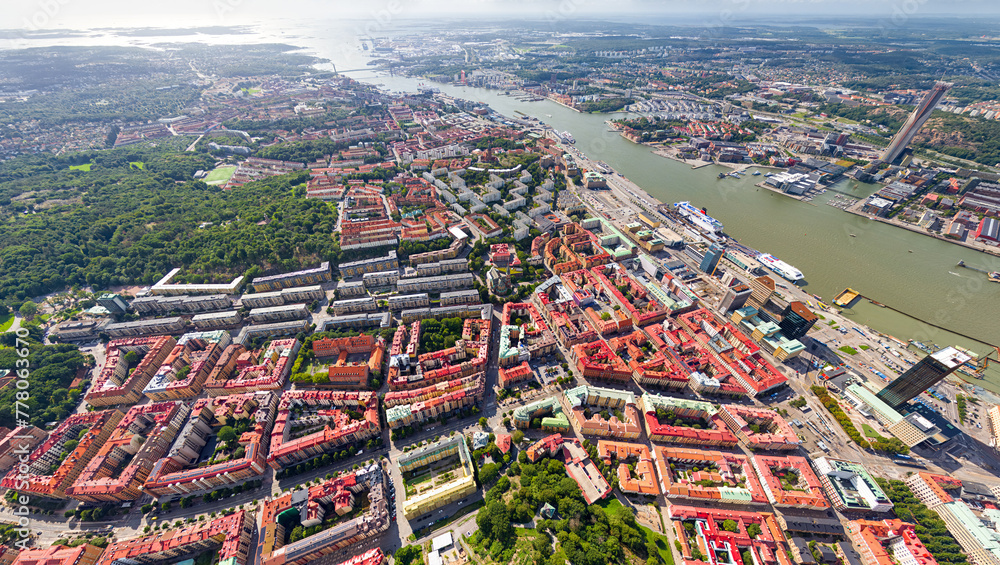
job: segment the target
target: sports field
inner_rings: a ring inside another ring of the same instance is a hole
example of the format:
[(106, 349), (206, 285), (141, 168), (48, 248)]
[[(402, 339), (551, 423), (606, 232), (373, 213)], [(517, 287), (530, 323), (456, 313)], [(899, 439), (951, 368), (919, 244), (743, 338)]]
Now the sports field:
[(223, 166), (215, 169), (209, 173), (205, 180), (206, 184), (214, 185), (223, 184), (229, 180), (235, 172), (237, 167), (235, 166)]

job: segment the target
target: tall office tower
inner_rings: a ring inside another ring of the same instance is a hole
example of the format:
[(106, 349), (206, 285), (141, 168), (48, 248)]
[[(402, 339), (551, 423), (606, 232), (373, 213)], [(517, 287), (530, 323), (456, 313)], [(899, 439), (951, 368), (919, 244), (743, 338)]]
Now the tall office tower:
[(726, 314), (733, 310), (737, 310), (744, 307), (751, 295), (752, 291), (748, 285), (740, 283), (728, 289), (726, 294), (719, 305), (719, 310)]
[(724, 248), (722, 246), (713, 243), (710, 248), (705, 254), (699, 267), (704, 273), (713, 274), (724, 252)]
[(782, 314), (782, 318), (779, 324), (783, 335), (790, 339), (800, 339), (806, 335), (809, 329), (813, 327), (818, 318), (806, 305), (798, 301), (794, 301), (787, 306)]
[(970, 360), (970, 356), (952, 347), (947, 347), (926, 357), (911, 367), (879, 392), (877, 397), (891, 407), (895, 409), (916, 397), (945, 378), (963, 364)]
[(891, 163), (896, 160), (903, 151), (911, 142), (916, 134), (931, 115), (933, 110), (951, 87), (953, 83), (937, 82), (934, 86), (917, 106), (883, 153), (881, 160), (887, 163)]

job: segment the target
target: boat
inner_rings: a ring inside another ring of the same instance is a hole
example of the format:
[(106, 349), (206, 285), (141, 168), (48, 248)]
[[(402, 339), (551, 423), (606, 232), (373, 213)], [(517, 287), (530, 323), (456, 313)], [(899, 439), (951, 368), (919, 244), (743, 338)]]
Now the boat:
[(678, 202), (673, 205), (677, 212), (694, 225), (708, 232), (715, 234), (723, 231), (724, 227), (722, 223), (708, 215), (705, 210), (697, 208), (686, 201)]
[(752, 174), (753, 176), (757, 176), (761, 175), (761, 172), (757, 170), (754, 170)]
[(769, 172), (764, 175), (765, 177), (769, 177), (774, 176), (774, 174)]
[(988, 280), (991, 282), (996, 282), (1000, 283), (1000, 271), (994, 271), (988, 273)]
[(852, 233), (850, 233), (849, 236), (852, 237), (856, 237), (856, 234)]
[(575, 144), (575, 139), (570, 132), (566, 131), (565, 131), (561, 133), (563, 138), (567, 143), (574, 144)]
[(842, 307), (849, 307), (851, 303), (859, 297), (860, 293), (850, 288), (847, 288), (838, 295), (833, 301), (834, 305)]
[(727, 177), (727, 174), (725, 173), (719, 173), (718, 177), (719, 179), (723, 179)]
[(792, 282), (796, 282), (802, 280), (804, 276), (801, 271), (786, 262), (782, 261), (770, 254), (762, 253), (756, 258), (762, 264), (784, 278)]

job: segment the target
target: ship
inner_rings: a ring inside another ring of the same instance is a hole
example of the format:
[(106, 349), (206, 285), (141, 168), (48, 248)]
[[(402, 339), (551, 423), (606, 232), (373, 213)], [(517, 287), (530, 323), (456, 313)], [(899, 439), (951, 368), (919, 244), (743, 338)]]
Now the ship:
[(757, 176), (761, 175), (760, 171), (756, 170), (752, 173), (753, 176)]
[(1000, 272), (996, 271), (993, 271), (988, 273), (988, 280), (991, 282), (996, 282), (1000, 283)]
[(566, 131), (564, 131), (561, 135), (566, 142), (571, 144), (575, 144), (575, 139), (570, 132)]
[(722, 223), (708, 215), (705, 211), (694, 206), (685, 200), (684, 202), (678, 202), (673, 205), (679, 214), (683, 216), (690, 222), (696, 226), (710, 233), (718, 233), (723, 231), (724, 227)]
[(719, 173), (718, 177), (719, 179), (723, 179), (727, 177), (727, 174), (725, 173)]
[(796, 282), (801, 280), (805, 277), (798, 269), (791, 265), (782, 261), (770, 254), (762, 253), (756, 259), (765, 266), (784, 278), (792, 282)]
[(594, 164), (598, 171), (604, 174), (609, 174), (614, 173), (610, 166), (603, 162), (598, 162)]

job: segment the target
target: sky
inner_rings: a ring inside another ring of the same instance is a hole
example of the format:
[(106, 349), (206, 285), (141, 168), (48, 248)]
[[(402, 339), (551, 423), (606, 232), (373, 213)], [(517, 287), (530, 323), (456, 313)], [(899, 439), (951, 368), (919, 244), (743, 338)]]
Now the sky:
[(543, 18), (558, 14), (563, 16), (589, 19), (636, 20), (648, 18), (699, 17), (736, 13), (745, 18), (780, 16), (788, 17), (825, 15), (882, 17), (903, 14), (914, 17), (942, 15), (969, 16), (1000, 16), (1000, 3), (995, 0), (614, 0), (469, 0), (336, 0), (167, 0), (163, 1), (121, 0), (0, 0), (0, 29), (78, 29), (100, 27), (175, 27), (263, 23), (272, 19), (301, 17), (320, 18), (370, 19), (389, 16), (397, 19), (451, 16), (485, 19), (520, 17)]

